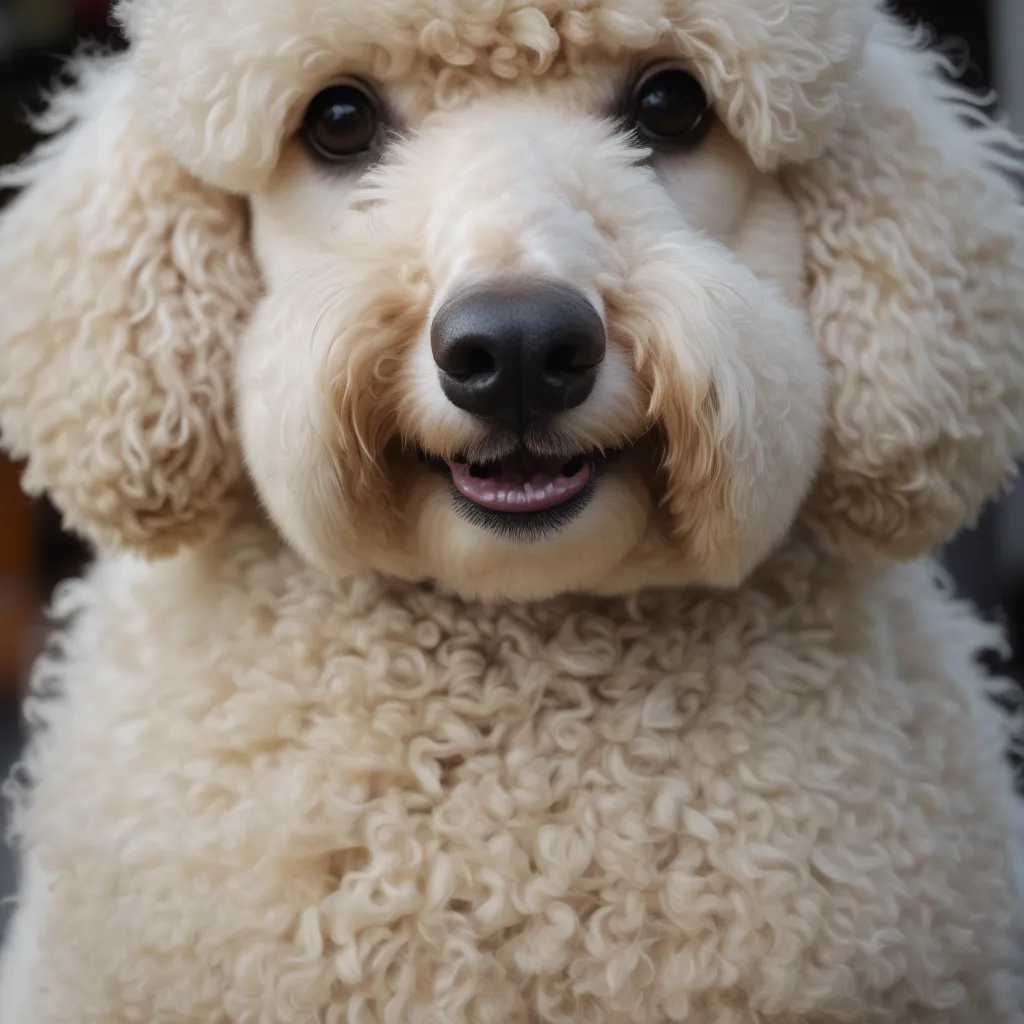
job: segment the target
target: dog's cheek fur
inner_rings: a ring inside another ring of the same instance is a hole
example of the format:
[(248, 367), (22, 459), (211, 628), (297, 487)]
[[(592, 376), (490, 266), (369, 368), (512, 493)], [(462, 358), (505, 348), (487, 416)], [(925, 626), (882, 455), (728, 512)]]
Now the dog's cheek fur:
[(357, 260), (339, 259), (336, 254), (309, 259), (302, 276), (271, 284), (240, 346), (237, 373), (237, 395), (241, 433), (247, 464), (264, 504), (288, 540), (313, 563), (346, 572), (379, 563), (376, 558), (403, 547), (403, 512), (396, 506), (388, 466), (388, 445), (395, 441), (396, 416), (410, 343), (421, 328), (425, 312), (422, 287), (394, 272), (396, 256), (383, 242), (374, 251), (353, 231), (352, 246), (367, 255)]
[(774, 285), (759, 280), (720, 246), (701, 239), (668, 239), (652, 244), (612, 307), (614, 323), (635, 350), (638, 371), (650, 391), (650, 421), (661, 428), (664, 444), (661, 471), (665, 479), (664, 504), (670, 515), (669, 540), (679, 565), (688, 565), (689, 579), (719, 585), (735, 585), (779, 542), (794, 519), (818, 467), (826, 397), (824, 372), (802, 314), (786, 302)]

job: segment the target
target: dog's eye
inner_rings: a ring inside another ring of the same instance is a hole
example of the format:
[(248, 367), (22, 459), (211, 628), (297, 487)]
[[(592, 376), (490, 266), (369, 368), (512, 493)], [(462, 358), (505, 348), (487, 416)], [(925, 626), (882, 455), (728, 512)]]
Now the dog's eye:
[(679, 67), (662, 65), (649, 69), (639, 80), (633, 90), (631, 117), (643, 141), (660, 147), (681, 148), (693, 146), (704, 137), (713, 120), (711, 107), (702, 87), (695, 77)]
[(366, 153), (372, 146), (377, 137), (380, 121), (379, 105), (366, 89), (354, 82), (332, 85), (318, 94), (308, 107), (303, 123), (301, 134), (307, 146), (314, 155), (325, 161), (335, 163)]

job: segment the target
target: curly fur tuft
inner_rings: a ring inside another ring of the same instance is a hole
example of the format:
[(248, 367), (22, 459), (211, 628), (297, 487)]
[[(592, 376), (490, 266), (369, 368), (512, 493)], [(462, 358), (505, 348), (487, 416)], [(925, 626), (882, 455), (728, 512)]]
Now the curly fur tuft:
[(256, 298), (258, 277), (249, 255), (245, 214), (239, 202), (195, 181), (162, 151), (133, 105), (133, 75), (119, 58), (108, 62), (82, 61), (70, 68), (71, 82), (55, 94), (38, 127), (59, 134), (21, 165), (2, 172), (0, 184), (25, 189), (0, 221), (0, 273), (7, 298), (0, 330), (0, 422), (7, 447), (28, 460), (24, 483), (33, 494), (48, 490), (70, 525), (101, 547), (127, 546), (162, 555), (204, 536), (226, 516), (226, 500), (239, 480), (241, 454), (234, 435), (231, 376), (234, 341)]
[(804, 214), (810, 287), (809, 311), (834, 383), (826, 460), (809, 509), (814, 522), (835, 545), (857, 557), (913, 558), (931, 551), (975, 518), (985, 500), (1016, 476), (1015, 458), (1024, 445), (1024, 250), (1024, 215), (1008, 172), (1018, 168), (1019, 141), (986, 119), (964, 91), (939, 77), (940, 56), (921, 50), (922, 36), (884, 24), (869, 44), (863, 116), (845, 127), (814, 166), (796, 172), (791, 179)]

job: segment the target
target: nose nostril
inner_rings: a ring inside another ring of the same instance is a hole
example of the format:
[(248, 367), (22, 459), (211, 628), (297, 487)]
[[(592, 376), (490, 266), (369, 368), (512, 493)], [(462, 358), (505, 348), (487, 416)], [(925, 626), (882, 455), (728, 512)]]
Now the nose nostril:
[(444, 368), (449, 375), (459, 380), (469, 380), (473, 378), (493, 375), (498, 368), (493, 354), (483, 343), (476, 339), (467, 339), (466, 341), (453, 345), (448, 354)]
[(576, 350), (574, 346), (567, 344), (554, 347), (547, 355), (544, 365), (545, 373), (556, 375), (562, 375), (575, 372)]
[(546, 354), (544, 362), (544, 373), (553, 376), (570, 376), (583, 374), (593, 368), (591, 362), (585, 358), (585, 346), (575, 341), (571, 341), (556, 345)]

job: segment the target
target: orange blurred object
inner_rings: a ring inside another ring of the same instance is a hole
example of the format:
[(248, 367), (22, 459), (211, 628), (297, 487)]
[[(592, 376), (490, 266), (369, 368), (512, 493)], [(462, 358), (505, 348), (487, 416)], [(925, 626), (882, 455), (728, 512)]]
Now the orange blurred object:
[(5, 458), (0, 458), (0, 700), (14, 697), (23, 679), (27, 663), (31, 660), (40, 616), (40, 604), (34, 553), (32, 504), (19, 487), (20, 468)]

